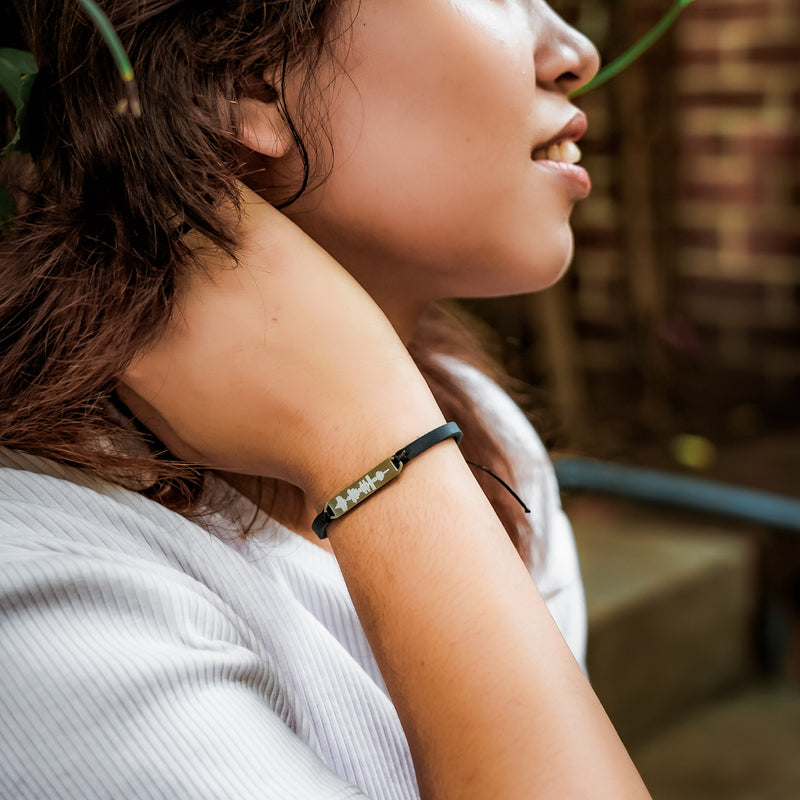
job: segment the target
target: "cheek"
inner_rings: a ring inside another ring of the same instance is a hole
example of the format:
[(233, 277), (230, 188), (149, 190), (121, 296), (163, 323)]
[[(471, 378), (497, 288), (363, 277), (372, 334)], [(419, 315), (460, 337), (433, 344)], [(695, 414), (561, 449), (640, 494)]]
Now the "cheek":
[[(538, 212), (538, 198), (532, 186), (526, 188), (527, 142), (508, 144), (503, 118), (477, 110), (469, 100), (446, 91), (436, 103), (429, 93), (420, 92), (410, 106), (377, 102), (365, 107), (357, 133), (346, 122), (334, 139), (336, 165), (322, 191), (316, 212), (331, 226), (338, 225), (361, 232), (362, 240), (384, 240), (388, 248), (414, 248), (417, 243), (431, 260), (441, 260), (450, 254), (459, 256), (458, 245), (467, 239), (485, 237), (491, 229)], [(356, 103), (347, 119), (355, 119), (359, 110)]]
[(347, 203), (339, 190), (375, 197), (382, 185), (391, 186), (396, 198), (423, 212), (452, 199), (482, 193), (489, 198), (513, 189), (509, 160), (516, 154), (514, 165), (523, 166), (532, 145), (531, 119), (535, 84), (530, 41), (522, 36), (520, 41), (504, 38), (485, 21), (472, 19), (463, 9), (457, 14), (449, 7), (459, 3), (435, 4), (423, 2), (426, 26), (412, 29), (402, 3), (397, 11), (366, 1), (358, 20), (365, 22), (361, 39), (353, 45), (353, 57), (332, 108), (330, 121), (336, 166), (328, 196), (332, 202)]

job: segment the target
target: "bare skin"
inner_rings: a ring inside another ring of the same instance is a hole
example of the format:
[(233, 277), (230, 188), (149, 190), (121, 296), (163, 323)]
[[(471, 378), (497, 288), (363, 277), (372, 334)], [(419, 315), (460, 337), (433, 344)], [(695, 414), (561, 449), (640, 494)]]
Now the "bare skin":
[[(274, 513), (296, 530), (307, 531), (309, 516), (343, 486), (402, 446), (445, 421), (402, 342), (427, 304), (440, 297), (497, 294), (543, 289), (563, 274), (572, 254), (569, 212), (586, 189), (551, 162), (537, 163), (531, 154), (576, 119), (565, 94), (593, 76), (598, 57), (587, 41), (565, 25), (542, 0), (361, 0), (348, 5), (353, 36), (320, 80), (336, 161), (329, 179), (282, 215), (246, 189), (238, 269), (213, 252), (206, 254), (211, 278), (188, 285), (172, 330), (126, 372), (121, 392), (129, 407), (179, 455), (231, 474), (271, 478), (282, 486)], [(452, 441), (416, 458), (396, 481), (330, 527), (330, 542), (406, 733), (424, 800), (519, 800), (533, 798), (648, 798), (647, 791), (497, 518)], [(270, 157), (274, 174), (291, 175), (297, 162), (277, 106), (250, 99), (242, 103), (241, 141), (255, 154)], [(252, 478), (231, 478), (247, 493), (256, 494)], [(269, 199), (273, 184), (252, 186)]]
[[(647, 798), (647, 793), (607, 717), (571, 655), (519, 557), (454, 444), (439, 445), (414, 461), (391, 486), (331, 527), (330, 542), (405, 729), (424, 800), (553, 797)], [(125, 377), (124, 397), (136, 413), (182, 456), (236, 472), (278, 477), (299, 487), (316, 508), (366, 468), (443, 421), (442, 415), (392, 326), (361, 287), (309, 238), (279, 213), (249, 193), (239, 269), (219, 261), (211, 280), (199, 279), (188, 289), (172, 332), (133, 365)], [(264, 251), (270, 253), (268, 270), (262, 263)]]
[[(332, 151), (322, 153), (321, 171), (329, 175), (284, 212), (354, 276), (381, 308), (402, 340), (409, 340), (418, 319), (431, 302), (446, 297), (482, 296), (539, 290), (553, 283), (565, 270), (572, 255), (571, 210), (586, 190), (555, 171), (551, 162), (532, 160), (532, 152), (578, 117), (566, 94), (592, 77), (598, 66), (597, 53), (587, 39), (565, 24), (542, 0), (453, 0), (449, 2), (360, 0), (343, 5), (339, 21), (343, 29), (333, 59), (314, 68)], [(262, 196), (273, 201), (282, 195), (275, 185), (291, 183), (299, 168), (289, 131), (277, 105), (249, 98), (241, 104), (241, 139), (255, 169), (249, 185)], [(252, 500), (270, 498), (270, 513), (294, 531), (315, 540), (308, 527), (315, 509), (291, 487), (226, 476)], [(299, 80), (290, 75), (284, 87), (292, 115), (303, 114), (294, 104)]]

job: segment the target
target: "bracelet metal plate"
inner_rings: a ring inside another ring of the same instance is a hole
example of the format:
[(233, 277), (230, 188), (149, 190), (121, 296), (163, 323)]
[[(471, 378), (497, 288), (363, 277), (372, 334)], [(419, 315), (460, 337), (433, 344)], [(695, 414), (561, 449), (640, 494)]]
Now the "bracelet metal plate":
[(341, 491), (326, 504), (325, 508), (328, 518), (332, 520), (340, 517), (355, 506), (372, 495), (377, 490), (392, 480), (401, 472), (403, 464), (392, 457), (388, 458), (357, 480)]

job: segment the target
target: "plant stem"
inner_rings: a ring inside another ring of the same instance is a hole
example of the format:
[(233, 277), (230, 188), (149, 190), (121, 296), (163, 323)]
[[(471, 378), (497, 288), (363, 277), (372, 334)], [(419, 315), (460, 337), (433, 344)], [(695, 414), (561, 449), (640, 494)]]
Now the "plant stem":
[(141, 117), (141, 107), (138, 94), (138, 88), (134, 76), (132, 65), (116, 31), (106, 15), (93, 0), (77, 0), (94, 24), (110, 50), (122, 80), (126, 95), (120, 102), (117, 109), (122, 112), (129, 110), (135, 117)]
[(643, 37), (625, 52), (612, 62), (598, 72), (592, 80), (578, 89), (570, 93), (570, 97), (574, 98), (594, 89), (608, 81), (626, 68), (637, 59), (665, 33), (675, 21), (679, 15), (693, 0), (677, 0), (663, 18)]

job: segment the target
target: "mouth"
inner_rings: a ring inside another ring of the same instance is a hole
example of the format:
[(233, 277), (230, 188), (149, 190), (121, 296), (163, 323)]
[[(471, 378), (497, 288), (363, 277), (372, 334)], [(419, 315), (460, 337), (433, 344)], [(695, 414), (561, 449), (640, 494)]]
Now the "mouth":
[(559, 133), (549, 140), (535, 147), (531, 156), (534, 161), (550, 161), (559, 163), (576, 164), (581, 160), (582, 154), (577, 142), (585, 133), (587, 129), (587, 120), (583, 112), (577, 112)]

